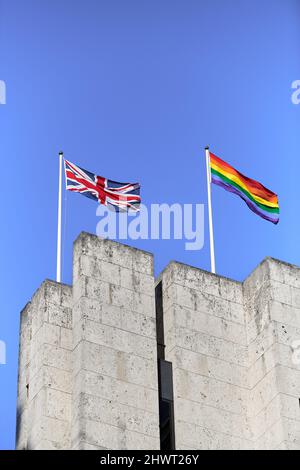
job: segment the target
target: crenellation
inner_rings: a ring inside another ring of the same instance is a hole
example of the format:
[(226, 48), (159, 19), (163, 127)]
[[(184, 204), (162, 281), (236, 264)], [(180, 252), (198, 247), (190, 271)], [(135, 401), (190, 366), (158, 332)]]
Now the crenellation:
[[(83, 232), (74, 243), (73, 286), (46, 280), (35, 293), (21, 314), (18, 401), (17, 449), (85, 449), (90, 450), (113, 449), (160, 449), (159, 412), (158, 355), (157, 342), (160, 337), (160, 352), (172, 365), (175, 444), (177, 450), (192, 449), (300, 449), (300, 268), (267, 257), (243, 283), (231, 280), (181, 263), (171, 262), (155, 282), (153, 272), (153, 256), (149, 253)], [(155, 311), (155, 287), (159, 284), (159, 303), (162, 309), (164, 336)]]

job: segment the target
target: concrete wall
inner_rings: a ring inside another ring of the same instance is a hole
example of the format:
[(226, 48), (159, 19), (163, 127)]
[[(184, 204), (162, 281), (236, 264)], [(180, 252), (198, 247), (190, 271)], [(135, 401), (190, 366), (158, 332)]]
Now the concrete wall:
[[(73, 287), (49, 281), (44, 282), (21, 314), (18, 404), (17, 449), (160, 449), (159, 429), (156, 321), (152, 254), (84, 233), (74, 243)], [(300, 268), (267, 258), (242, 284), (180, 263), (171, 263), (161, 275), (165, 352), (165, 360), (172, 362), (176, 449), (300, 449)]]
[(296, 353), (300, 345), (300, 268), (267, 258), (249, 277), (243, 284), (177, 263), (171, 263), (162, 274), (164, 320), (166, 359), (173, 364), (176, 449), (300, 449), (300, 354)]
[(231, 448), (238, 449), (251, 448), (251, 434), (246, 416), (247, 372), (247, 340), (244, 319), (242, 284), (196, 269), (177, 263), (171, 263), (162, 275), (165, 342), (166, 346), (166, 360), (173, 362), (175, 436), (177, 449), (216, 449)]
[(73, 307), (73, 332), (74, 336), (73, 367), (73, 381), (72, 446), (76, 449), (159, 449), (158, 392), (153, 263), (152, 255), (120, 244), (83, 234), (75, 243), (74, 254)]
[(300, 269), (296, 267), (271, 259), (266, 259), (244, 283), (245, 308), (249, 355), (249, 366), (248, 377), (250, 389), (249, 404), (249, 416), (251, 420), (255, 449), (300, 449), (300, 355), (296, 353), (300, 345)]
[(70, 447), (71, 400), (71, 362), (72, 341), (71, 332), (72, 321), (71, 298), (71, 287), (49, 281), (45, 281), (34, 295), (31, 301), (22, 313), (21, 322), (19, 371), (17, 449), (62, 449)]
[(17, 449), (159, 449), (158, 389), (153, 264), (152, 255), (123, 245), (82, 233), (75, 243), (74, 252), (73, 288), (49, 281), (43, 283), (21, 314), (17, 436)]

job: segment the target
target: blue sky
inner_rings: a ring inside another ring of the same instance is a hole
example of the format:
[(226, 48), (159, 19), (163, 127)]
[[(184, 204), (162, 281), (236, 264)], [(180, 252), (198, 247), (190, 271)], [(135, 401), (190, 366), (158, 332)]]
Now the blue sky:
[[(300, 265), (299, 235), (300, 231), (299, 202), (299, 129), (300, 107), (291, 103), (291, 83), (300, 77), (300, 0), (100, 0), (0, 0), (0, 80), (5, 80), (7, 87), (7, 105), (0, 105), (0, 155), (2, 167), (1, 210), (1, 294), (0, 337), (7, 345), (7, 366), (0, 365), (0, 449), (14, 448), (19, 317), (20, 311), (44, 278), (55, 278), (57, 187), (57, 152), (63, 149), (67, 158), (90, 170), (115, 180), (142, 182), (143, 203), (206, 203), (206, 179), (203, 147), (208, 144), (215, 153), (248, 176), (258, 180), (280, 195), (281, 221), (277, 227), (254, 215), (240, 199), (217, 187), (213, 189), (217, 273), (241, 280), (267, 255)], [(71, 283), (72, 242), (82, 230), (95, 233), (97, 223), (95, 202), (69, 192), (67, 196), (63, 281)], [(130, 244), (154, 252), (156, 275), (172, 258), (209, 270), (209, 248), (207, 231), (205, 245), (200, 252), (185, 251), (183, 241), (137, 241)]]

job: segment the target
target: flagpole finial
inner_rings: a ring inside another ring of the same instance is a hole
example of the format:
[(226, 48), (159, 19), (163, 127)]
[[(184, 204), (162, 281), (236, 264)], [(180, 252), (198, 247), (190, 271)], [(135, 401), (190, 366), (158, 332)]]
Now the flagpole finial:
[(206, 145), (205, 150), (209, 150), (209, 146), (207, 146)]
[(59, 153), (59, 156), (63, 155), (63, 152), (61, 150)]

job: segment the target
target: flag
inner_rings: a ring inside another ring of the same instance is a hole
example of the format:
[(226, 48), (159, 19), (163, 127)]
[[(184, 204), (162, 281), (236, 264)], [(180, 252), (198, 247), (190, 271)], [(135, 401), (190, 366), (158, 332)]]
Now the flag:
[(64, 160), (65, 167), (66, 189), (71, 191), (80, 193), (92, 199), (97, 201), (101, 204), (112, 207), (116, 211), (124, 211), (128, 210), (139, 211), (141, 199), (140, 194), (140, 184), (136, 183), (121, 183), (110, 180), (89, 172), (66, 160)]
[(224, 189), (237, 195), (243, 199), (251, 210), (261, 217), (275, 224), (279, 223), (279, 207), (277, 195), (265, 187), (260, 183), (243, 175), (228, 164), (210, 152), (210, 165), (212, 182), (217, 185), (223, 187)]

